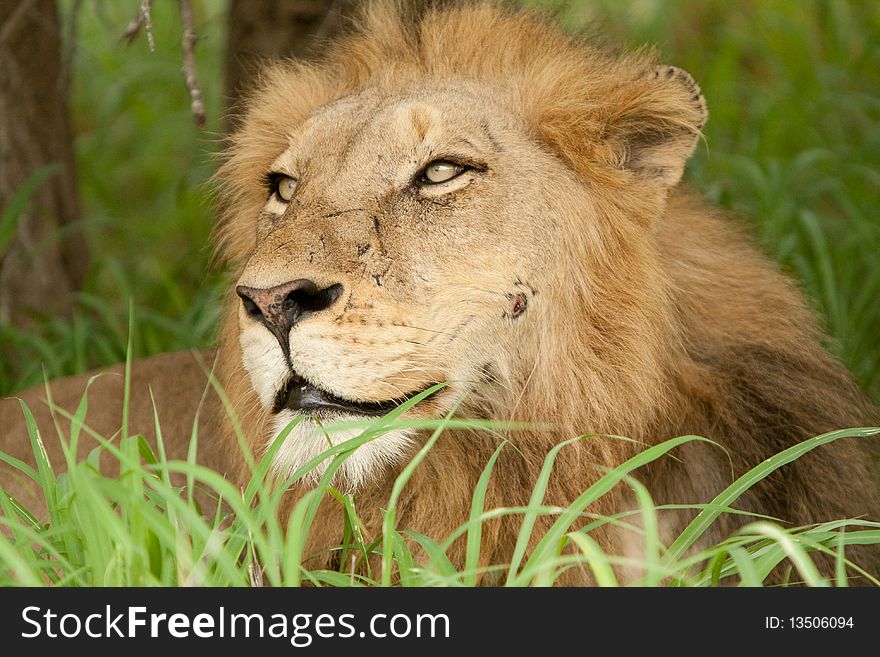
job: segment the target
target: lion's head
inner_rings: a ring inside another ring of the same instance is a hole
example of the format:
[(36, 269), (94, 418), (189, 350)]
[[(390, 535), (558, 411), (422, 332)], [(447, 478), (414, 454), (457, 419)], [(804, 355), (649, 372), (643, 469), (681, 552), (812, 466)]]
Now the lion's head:
[[(530, 14), (510, 13), (493, 6), (468, 6), (411, 17), (386, 2), (368, 7), (358, 28), (317, 63), (282, 63), (267, 69), (250, 99), (220, 174), (225, 215), (219, 235), (222, 252), (236, 267), (235, 295), (230, 294), (224, 335), (225, 381), (241, 414), (251, 416), (253, 438), (264, 447), (302, 410), (322, 421), (378, 415), (438, 382), (451, 383), (412, 411), (417, 416), (439, 417), (457, 403), (483, 417), (583, 423), (577, 430), (639, 431), (640, 416), (623, 400), (642, 398), (647, 409), (656, 393), (667, 319), (656, 299), (663, 296), (649, 234), (696, 143), (707, 110), (692, 78), (677, 68), (657, 66), (647, 57), (611, 59)], [(408, 453), (409, 435), (397, 431), (363, 446), (346, 463), (344, 472), (353, 486)], [(327, 447), (309, 420), (298, 425), (276, 458), (281, 470), (295, 469)]]

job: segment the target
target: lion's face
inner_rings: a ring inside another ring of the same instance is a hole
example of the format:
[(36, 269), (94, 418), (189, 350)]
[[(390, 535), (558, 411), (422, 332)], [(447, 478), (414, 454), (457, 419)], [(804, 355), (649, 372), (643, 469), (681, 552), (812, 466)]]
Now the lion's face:
[[(627, 425), (637, 434), (649, 415), (665, 358), (667, 318), (652, 228), (694, 147), (707, 113), (695, 81), (685, 71), (640, 58), (611, 59), (527, 13), (507, 14), (491, 3), (429, 12), (413, 19), (398, 13), (398, 3), (368, 3), (359, 26), (316, 63), (281, 63), (264, 71), (220, 170), (224, 216), (218, 234), (221, 251), (240, 273), (221, 335), (221, 375), (250, 441), (263, 449), (299, 414), (315, 417), (297, 425), (282, 446), (275, 463), (284, 473), (298, 468), (327, 447), (315, 423), (379, 416), (437, 382), (450, 383), (409, 412), (415, 417), (440, 417), (458, 406), (461, 415), (555, 423), (562, 430), (616, 431)], [(343, 465), (342, 475), (353, 487), (408, 454), (411, 435), (390, 432), (359, 448)], [(640, 413), (627, 411), (638, 398)]]
[[(492, 95), (490, 87), (448, 82), (391, 95), (372, 88), (319, 108), (289, 138), (289, 146), (266, 168), (266, 203), (256, 222), (257, 244), (238, 281), (240, 338), (245, 368), (264, 408), (274, 414), (275, 433), (304, 411), (324, 422), (378, 415), (438, 382), (452, 383), (418, 408), (417, 414), (439, 416), (480, 383), (509, 381), (523, 346), (518, 342), (524, 324), (540, 321), (544, 289), (564, 283), (555, 279), (554, 255), (561, 252), (563, 218), (577, 189), (569, 169), (528, 136), (521, 123)], [(402, 456), (408, 437), (400, 432), (384, 436), (359, 449), (346, 473), (354, 484), (380, 463)], [(296, 468), (327, 447), (325, 441), (314, 435), (314, 423), (305, 421), (289, 436), (279, 456), (285, 469)]]

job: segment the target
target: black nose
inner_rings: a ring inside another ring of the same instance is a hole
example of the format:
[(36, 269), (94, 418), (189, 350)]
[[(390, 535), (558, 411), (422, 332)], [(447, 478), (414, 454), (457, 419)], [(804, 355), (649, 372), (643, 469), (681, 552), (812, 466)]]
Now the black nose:
[(236, 290), (248, 315), (264, 324), (277, 338), (286, 356), (290, 356), (288, 342), (290, 329), (298, 322), (308, 315), (327, 309), (334, 304), (343, 291), (343, 286), (337, 283), (321, 289), (310, 279), (299, 279), (267, 289), (256, 288), (239, 285)]

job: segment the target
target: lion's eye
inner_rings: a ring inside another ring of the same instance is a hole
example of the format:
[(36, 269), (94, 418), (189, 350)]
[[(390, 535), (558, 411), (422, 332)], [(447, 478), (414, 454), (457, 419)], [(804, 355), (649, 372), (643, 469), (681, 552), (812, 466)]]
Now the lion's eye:
[(276, 173), (269, 176), (269, 188), (271, 193), (275, 196), (277, 200), (283, 203), (288, 203), (292, 198), (297, 185), (297, 180), (285, 174)]
[(450, 162), (437, 160), (428, 164), (420, 177), (421, 181), (426, 184), (437, 184), (449, 181), (462, 173), (466, 167)]

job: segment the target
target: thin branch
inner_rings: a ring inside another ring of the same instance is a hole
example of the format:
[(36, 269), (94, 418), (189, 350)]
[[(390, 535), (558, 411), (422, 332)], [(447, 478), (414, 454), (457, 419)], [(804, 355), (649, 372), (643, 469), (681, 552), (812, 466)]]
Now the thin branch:
[(122, 36), (129, 44), (135, 39), (143, 28), (146, 32), (150, 52), (155, 52), (155, 43), (153, 35), (153, 30), (151, 13), (152, 7), (152, 0), (142, 0), (137, 16), (131, 21)]
[(191, 101), (191, 110), (196, 123), (201, 128), (205, 123), (205, 109), (202, 92), (200, 88), (196, 70), (194, 51), (197, 38), (193, 25), (193, 14), (189, 0), (180, 0), (180, 9), (183, 28), (183, 65), (182, 69), (186, 85), (190, 93)]
[(63, 46), (65, 53), (62, 62), (62, 67), (59, 82), (62, 93), (68, 94), (71, 85), (72, 71), (76, 54), (78, 36), (77, 31), (78, 21), (82, 0), (74, 0), (69, 13), (66, 33)]
[(322, 21), (318, 28), (314, 33), (312, 37), (313, 41), (323, 42), (338, 26), (341, 21), (342, 11), (342, 5), (348, 5), (347, 0), (332, 0), (329, 5)]

